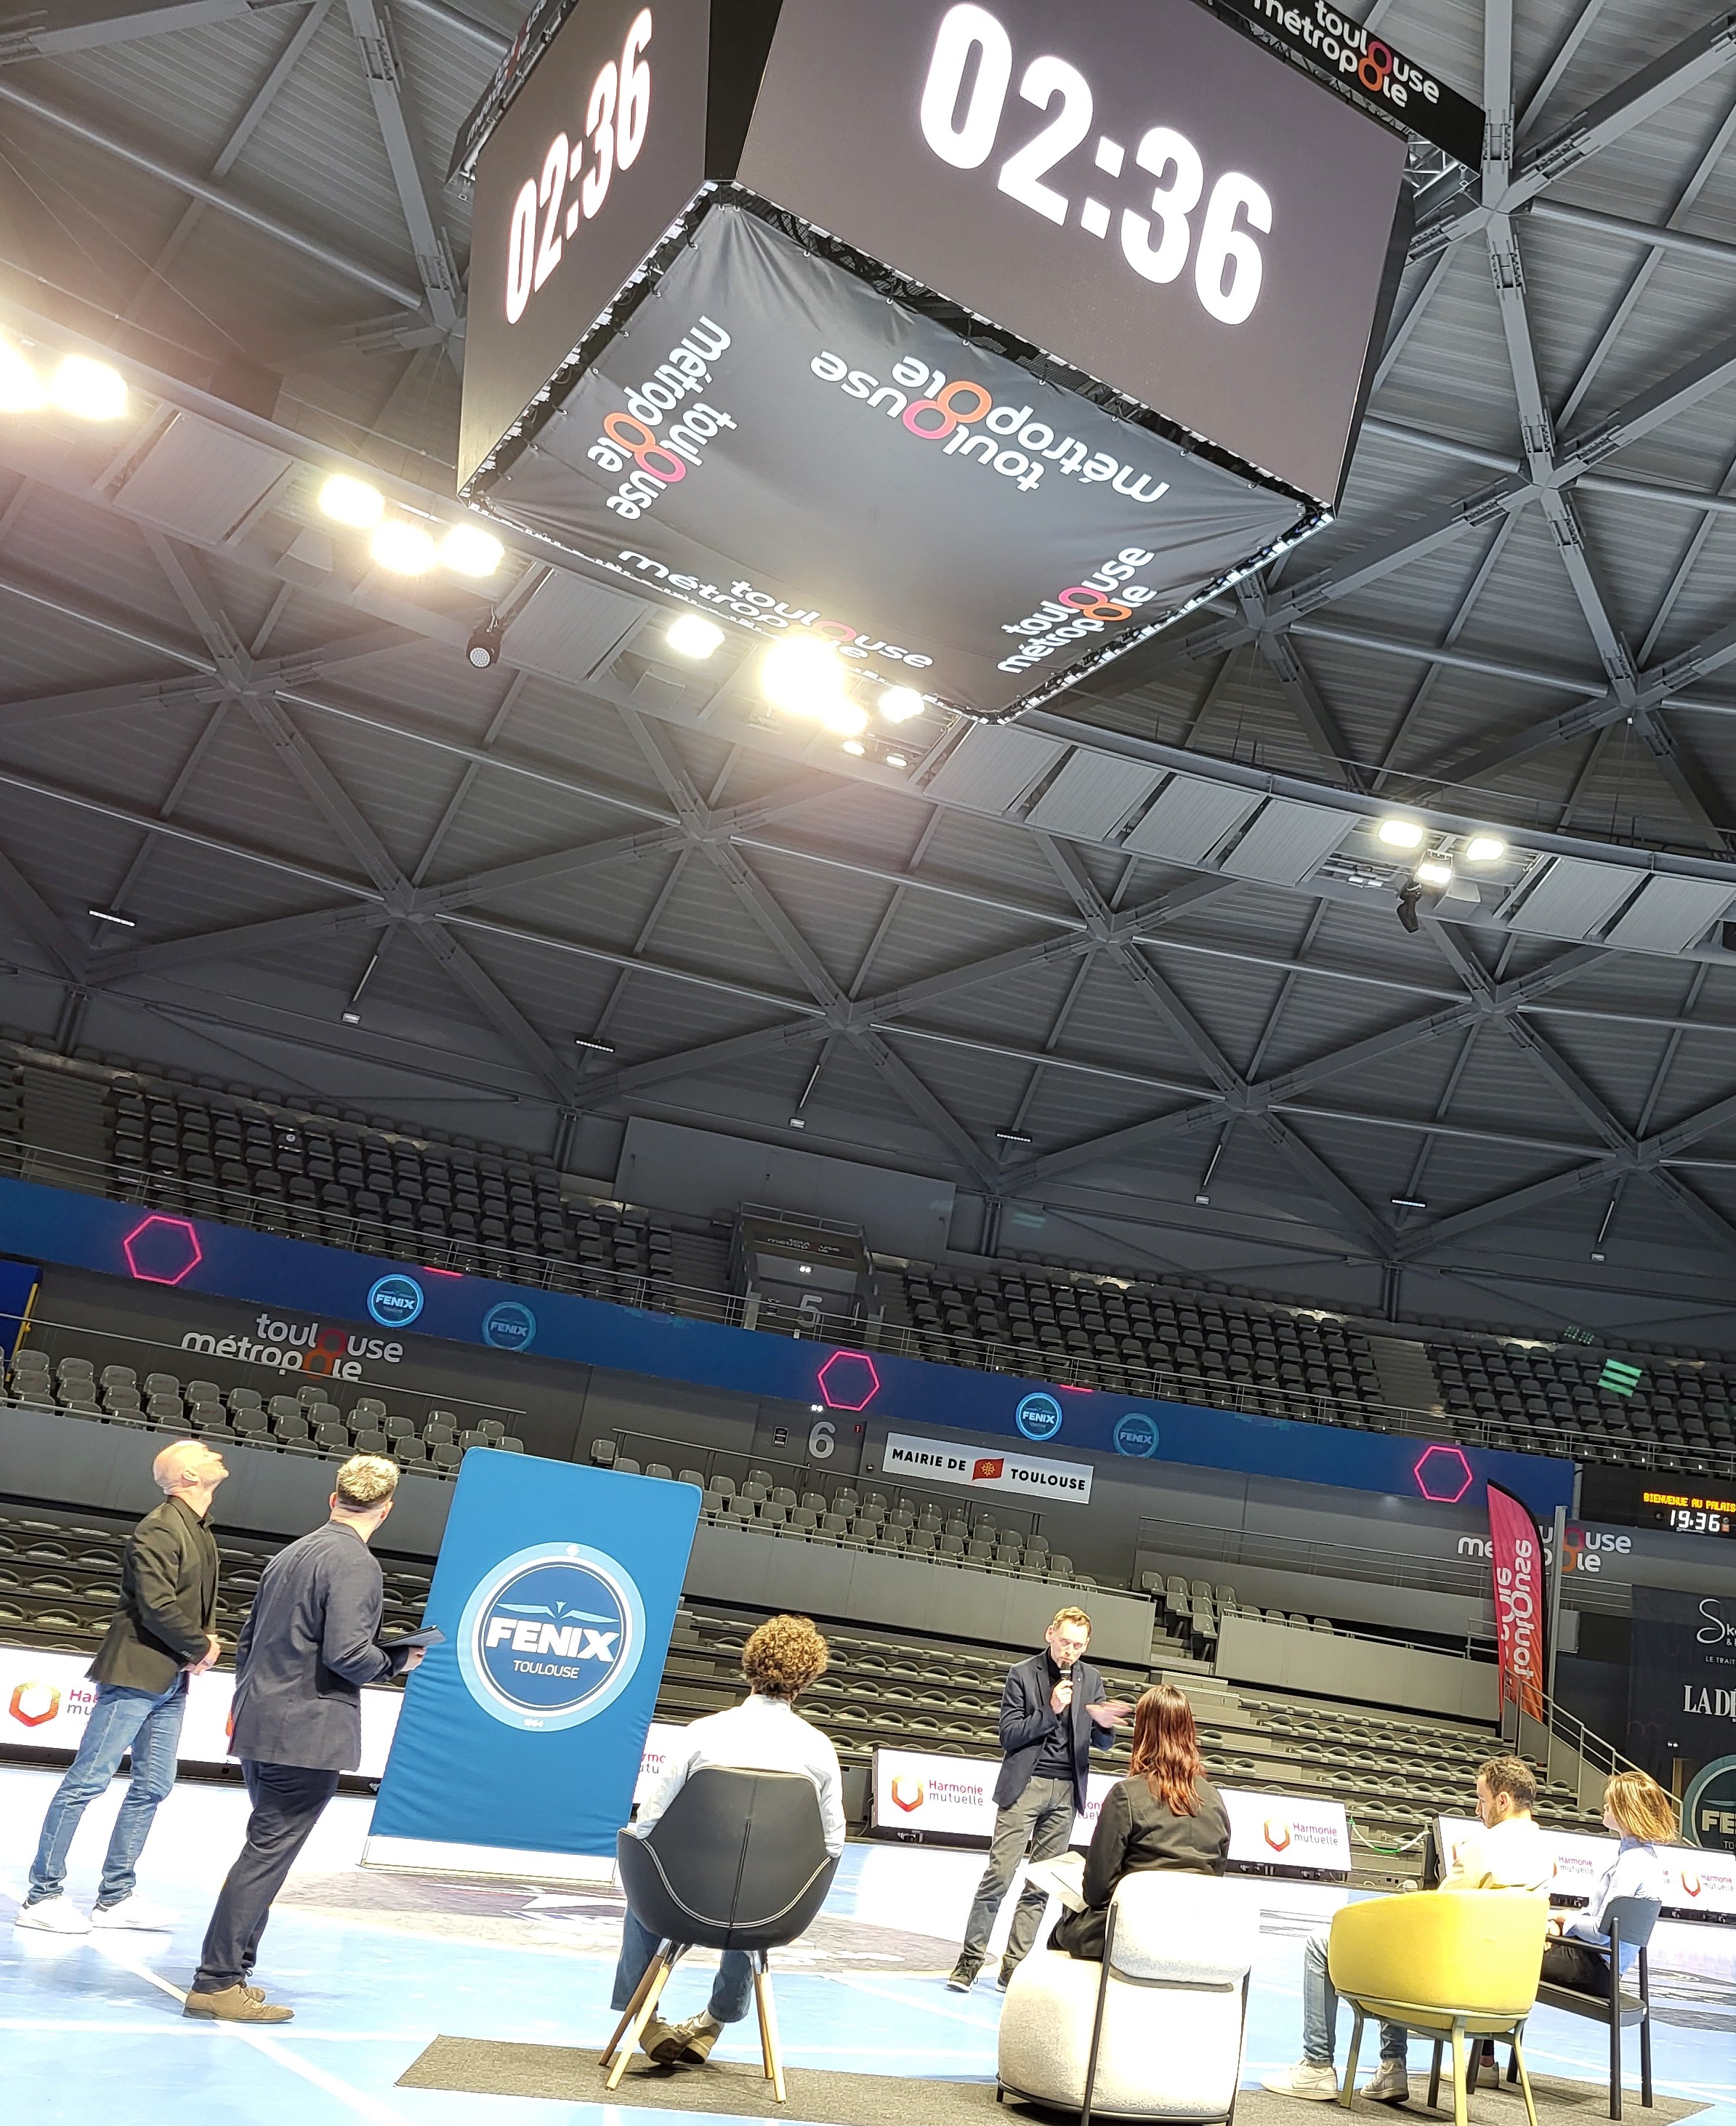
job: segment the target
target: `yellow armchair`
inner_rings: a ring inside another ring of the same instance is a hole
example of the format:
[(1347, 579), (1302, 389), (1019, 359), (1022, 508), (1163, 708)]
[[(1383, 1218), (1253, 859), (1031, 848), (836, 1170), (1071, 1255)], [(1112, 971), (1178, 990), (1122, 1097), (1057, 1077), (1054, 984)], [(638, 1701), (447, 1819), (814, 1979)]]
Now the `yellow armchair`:
[(1356, 2020), (1340, 2102), (1351, 2103), (1362, 2025), (1366, 2018), (1395, 2022), (1435, 2039), (1436, 2091), (1443, 2042), (1451, 2043), (1455, 2126), (1466, 2126), (1465, 2037), (1498, 2036), (1512, 2039), (1530, 2126), (1538, 2125), (1522, 2050), (1523, 2025), (1536, 1999), (1549, 1906), (1545, 1893), (1517, 1891), (1439, 1892), (1372, 1900), (1346, 1906), (1335, 1916), (1330, 1934), (1328, 1968), (1333, 1987), (1353, 2008)]

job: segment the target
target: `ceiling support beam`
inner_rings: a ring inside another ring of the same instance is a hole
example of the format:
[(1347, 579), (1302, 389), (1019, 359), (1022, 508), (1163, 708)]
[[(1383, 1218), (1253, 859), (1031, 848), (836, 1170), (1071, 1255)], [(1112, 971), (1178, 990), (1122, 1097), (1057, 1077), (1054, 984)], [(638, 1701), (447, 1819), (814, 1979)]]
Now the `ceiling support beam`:
[(329, 243), (290, 224), (196, 174), (177, 168), (143, 147), (109, 133), (99, 125), (0, 78), (0, 101), (45, 122), (224, 214), (410, 310), (422, 311), (425, 295), (383, 270), (354, 257)]
[(0, 30), (0, 65), (38, 58), (63, 58), (80, 52), (188, 29), (206, 27), (267, 10), (307, 4), (307, 0), (55, 0), (55, 4), (26, 14)]

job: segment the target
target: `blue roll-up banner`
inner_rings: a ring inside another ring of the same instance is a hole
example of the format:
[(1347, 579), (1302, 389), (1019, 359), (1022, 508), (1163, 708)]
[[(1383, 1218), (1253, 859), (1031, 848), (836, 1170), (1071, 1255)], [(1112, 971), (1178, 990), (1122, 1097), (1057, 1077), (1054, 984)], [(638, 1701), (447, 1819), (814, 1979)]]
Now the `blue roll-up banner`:
[(565, 1854), (613, 1855), (616, 1831), (626, 1822), (700, 1510), (701, 1494), (692, 1486), (511, 1454), (471, 1453), (463, 1462), (433, 1578), (427, 1618), (446, 1635), (411, 1678), (371, 1823), (373, 1836)]

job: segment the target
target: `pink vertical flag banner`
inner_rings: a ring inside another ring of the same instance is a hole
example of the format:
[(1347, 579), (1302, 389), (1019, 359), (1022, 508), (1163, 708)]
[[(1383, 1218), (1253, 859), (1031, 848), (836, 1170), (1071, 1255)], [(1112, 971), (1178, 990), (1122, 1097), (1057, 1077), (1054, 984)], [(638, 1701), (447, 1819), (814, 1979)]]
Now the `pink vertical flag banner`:
[(1521, 1500), (1492, 1482), (1486, 1487), (1492, 1544), (1493, 1593), (1502, 1703), (1516, 1703), (1526, 1715), (1540, 1722), (1545, 1718), (1545, 1622), (1546, 1613), (1544, 1545), (1538, 1526)]

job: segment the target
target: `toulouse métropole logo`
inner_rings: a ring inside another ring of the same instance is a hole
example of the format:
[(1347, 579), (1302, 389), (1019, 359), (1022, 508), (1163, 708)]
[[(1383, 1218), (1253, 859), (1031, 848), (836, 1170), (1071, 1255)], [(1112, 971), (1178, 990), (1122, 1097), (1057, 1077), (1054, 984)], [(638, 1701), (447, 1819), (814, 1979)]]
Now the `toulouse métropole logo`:
[(461, 1618), (456, 1648), (461, 1675), (477, 1704), (502, 1723), (531, 1732), (563, 1730), (595, 1718), (626, 1689), (639, 1665), (645, 1637), (644, 1611), (637, 1586), (621, 1564), (602, 1552), (573, 1543), (532, 1545), (499, 1561), (472, 1592)]

